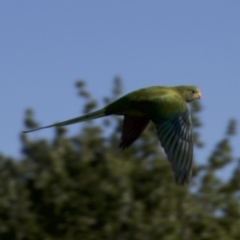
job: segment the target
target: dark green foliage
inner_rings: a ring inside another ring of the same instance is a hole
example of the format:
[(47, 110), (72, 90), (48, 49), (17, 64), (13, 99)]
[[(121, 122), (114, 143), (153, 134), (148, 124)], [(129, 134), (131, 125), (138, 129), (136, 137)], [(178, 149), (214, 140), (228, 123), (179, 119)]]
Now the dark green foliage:
[[(232, 173), (228, 170), (228, 178), (223, 178), (216, 171), (226, 174), (224, 170), (235, 161), (232, 155), (231, 138), (235, 134), (236, 122), (231, 119), (225, 135), (210, 155), (206, 165), (195, 165), (192, 185), (186, 186), (175, 185), (173, 174), (157, 139), (155, 127), (151, 123), (142, 136), (129, 149), (122, 151), (118, 148), (121, 128), (121, 121), (119, 117), (109, 117), (98, 122), (82, 123), (79, 127), (81, 132), (71, 137), (66, 137), (66, 128), (55, 129), (55, 136), (52, 140), (34, 139), (34, 135), (21, 135), (23, 159), (17, 161), (0, 156), (0, 239), (35, 240), (35, 239), (62, 240), (82, 239), (87, 240), (150, 240), (174, 240), (179, 239), (184, 240), (201, 239), (205, 240), (220, 239), (225, 240), (240, 239), (240, 213), (239, 209), (240, 187), (240, 162), (235, 166)], [(198, 103), (191, 106), (193, 119), (195, 144), (200, 147), (204, 147), (203, 143), (199, 140), (201, 125), (198, 115), (201, 111), (201, 107)], [(86, 102), (83, 112), (92, 111), (96, 106), (96, 102), (85, 89), (83, 80), (76, 83), (80, 96), (85, 98)], [(113, 95), (105, 101), (111, 101), (119, 96), (122, 91), (120, 78), (116, 78), (114, 84)], [(36, 126), (32, 112), (27, 112), (25, 124), (28, 128)]]

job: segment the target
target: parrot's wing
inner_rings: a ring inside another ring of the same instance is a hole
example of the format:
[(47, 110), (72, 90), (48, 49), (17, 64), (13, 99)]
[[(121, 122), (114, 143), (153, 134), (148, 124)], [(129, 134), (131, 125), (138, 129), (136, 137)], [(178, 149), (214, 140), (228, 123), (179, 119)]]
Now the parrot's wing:
[(148, 124), (150, 120), (149, 117), (145, 116), (133, 116), (125, 115), (124, 117), (123, 124), (121, 140), (119, 147), (123, 149), (129, 147), (140, 135), (146, 127)]
[(191, 176), (193, 157), (193, 151), (192, 128), (192, 124), (188, 108), (186, 111), (176, 117), (172, 120), (159, 121), (159, 124), (155, 121), (158, 136), (162, 146), (164, 149), (168, 157), (168, 159), (171, 163), (173, 171), (174, 171), (175, 175), (176, 182), (183, 184), (188, 183)]

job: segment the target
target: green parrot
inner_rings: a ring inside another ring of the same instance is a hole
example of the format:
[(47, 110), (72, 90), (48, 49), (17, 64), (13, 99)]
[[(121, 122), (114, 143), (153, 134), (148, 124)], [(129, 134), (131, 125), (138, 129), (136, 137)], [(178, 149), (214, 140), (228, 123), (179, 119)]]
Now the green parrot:
[(26, 131), (24, 133), (30, 132), (46, 128), (63, 126), (114, 114), (124, 116), (120, 148), (124, 149), (130, 146), (141, 134), (149, 123), (151, 121), (155, 124), (159, 140), (171, 164), (175, 177), (176, 182), (182, 184), (188, 183), (191, 176), (193, 157), (192, 125), (189, 111), (187, 103), (197, 99), (201, 98), (201, 93), (199, 88), (192, 86), (178, 86), (172, 87), (158, 86), (154, 86), (134, 91), (120, 98), (101, 109), (85, 115), (65, 121), (42, 127)]

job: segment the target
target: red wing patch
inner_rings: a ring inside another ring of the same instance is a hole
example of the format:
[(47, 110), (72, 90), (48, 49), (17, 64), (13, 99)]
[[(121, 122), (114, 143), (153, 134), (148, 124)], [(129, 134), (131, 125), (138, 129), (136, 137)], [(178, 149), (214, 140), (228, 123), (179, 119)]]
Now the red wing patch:
[(121, 142), (119, 146), (120, 148), (124, 149), (130, 146), (141, 134), (144, 130), (148, 124), (150, 120), (147, 116), (133, 116), (125, 115), (124, 117), (123, 124), (121, 140)]

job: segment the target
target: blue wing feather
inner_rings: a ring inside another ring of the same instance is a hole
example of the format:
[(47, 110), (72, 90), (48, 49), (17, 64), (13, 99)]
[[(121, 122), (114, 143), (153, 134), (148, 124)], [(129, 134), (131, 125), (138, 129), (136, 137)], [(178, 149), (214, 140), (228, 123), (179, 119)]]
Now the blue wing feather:
[(159, 139), (168, 157), (168, 160), (172, 163), (172, 168), (175, 174), (176, 181), (182, 184), (189, 182), (191, 176), (193, 156), (193, 149), (192, 130), (192, 126), (190, 116), (188, 108), (186, 111), (176, 117), (172, 120), (159, 121), (159, 123), (155, 122)]

